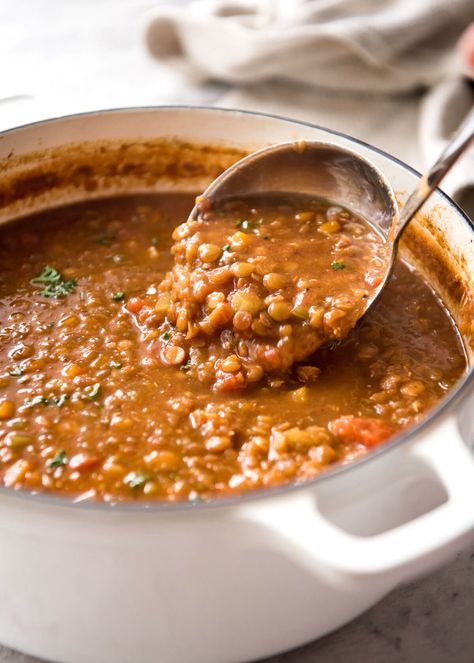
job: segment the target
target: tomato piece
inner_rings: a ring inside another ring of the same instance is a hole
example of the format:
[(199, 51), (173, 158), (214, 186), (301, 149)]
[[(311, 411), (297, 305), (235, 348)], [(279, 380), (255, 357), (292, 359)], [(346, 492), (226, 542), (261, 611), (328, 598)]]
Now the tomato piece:
[(80, 471), (89, 469), (93, 467), (99, 463), (99, 457), (84, 453), (78, 453), (71, 458), (69, 462), (69, 468)]
[(143, 307), (146, 303), (142, 298), (138, 297), (133, 297), (129, 299), (129, 300), (126, 307), (129, 312), (132, 313), (138, 313)]
[(231, 391), (245, 387), (246, 382), (244, 376), (241, 371), (234, 373), (226, 373), (222, 371), (216, 371), (216, 382), (215, 386), (218, 391)]
[(361, 417), (343, 416), (329, 423), (329, 430), (344, 442), (351, 443), (358, 443), (370, 448), (377, 446), (385, 441), (395, 433), (395, 429), (390, 425), (379, 419), (371, 417)]
[(365, 272), (365, 276), (364, 278), (366, 283), (371, 287), (375, 287), (381, 284), (383, 280), (384, 276), (380, 271), (369, 270)]

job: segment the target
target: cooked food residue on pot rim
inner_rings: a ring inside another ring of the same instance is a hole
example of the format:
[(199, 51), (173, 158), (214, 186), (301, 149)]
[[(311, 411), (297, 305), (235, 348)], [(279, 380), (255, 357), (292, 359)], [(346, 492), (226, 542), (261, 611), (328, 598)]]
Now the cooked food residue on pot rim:
[(88, 202), (46, 212), (0, 228), (1, 343), (0, 348), (0, 478), (5, 486), (99, 500), (200, 500), (312, 478), (334, 464), (351, 462), (424, 416), (457, 381), (466, 369), (465, 354), (451, 318), (427, 283), (400, 260), (393, 279), (377, 305), (353, 330), (359, 304), (378, 284), (385, 260), (384, 245), (369, 225), (346, 210), (316, 199), (235, 200), (217, 213), (207, 212), (197, 226), (182, 224), (193, 204), (186, 194), (163, 194)]

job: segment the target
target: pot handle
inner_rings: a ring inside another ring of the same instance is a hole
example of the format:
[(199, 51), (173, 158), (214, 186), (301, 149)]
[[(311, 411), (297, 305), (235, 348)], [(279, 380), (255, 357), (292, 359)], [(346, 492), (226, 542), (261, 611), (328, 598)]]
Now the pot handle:
[(441, 557), (441, 550), (447, 553), (458, 549), (460, 539), (474, 530), (474, 457), (462, 439), (454, 415), (450, 415), (438, 426), (434, 435), (432, 430), (425, 432), (424, 436), (407, 448), (408, 456), (421, 461), (433, 471), (446, 490), (447, 498), (444, 503), (430, 511), (410, 521), (379, 534), (368, 536), (356, 536), (346, 532), (329, 521), (318, 508), (318, 500), (314, 493), (303, 489), (289, 499), (271, 500), (255, 510), (255, 506), (251, 517), (272, 530), (291, 546), (291, 554), (298, 556), (311, 565), (324, 565), (338, 572), (351, 576), (375, 576), (388, 574), (405, 578), (428, 567), (432, 556), (435, 562)]

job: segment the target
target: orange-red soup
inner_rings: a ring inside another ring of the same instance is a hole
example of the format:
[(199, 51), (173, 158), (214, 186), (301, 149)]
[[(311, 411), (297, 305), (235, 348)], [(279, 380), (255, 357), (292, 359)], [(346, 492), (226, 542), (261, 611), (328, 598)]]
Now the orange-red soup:
[(348, 463), (422, 417), (444, 396), (465, 371), (466, 362), (459, 336), (447, 311), (421, 277), (399, 262), (393, 281), (377, 306), (341, 344), (320, 350), (282, 375), (276, 373), (242, 390), (217, 391), (191, 373), (188, 364), (166, 366), (154, 348), (163, 332), (159, 325), (137, 325), (136, 298), (155, 298), (165, 275), (173, 266), (171, 231), (188, 216), (194, 200), (188, 195), (159, 195), (146, 197), (126, 197), (71, 206), (34, 216), (0, 228), (0, 482), (12, 488), (65, 494), (79, 499), (124, 500), (197, 500), (314, 477), (336, 463)]

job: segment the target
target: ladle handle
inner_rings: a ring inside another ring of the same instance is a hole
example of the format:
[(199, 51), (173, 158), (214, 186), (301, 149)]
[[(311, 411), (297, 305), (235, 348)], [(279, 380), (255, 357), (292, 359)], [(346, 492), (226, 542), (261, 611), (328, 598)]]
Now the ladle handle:
[(420, 179), (416, 188), (408, 198), (400, 213), (398, 224), (394, 227), (392, 241), (396, 244), (404, 228), (439, 184), (466, 149), (474, 138), (474, 107), (467, 115), (453, 138), (448, 144), (436, 162), (424, 176)]

